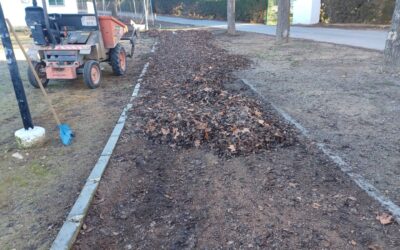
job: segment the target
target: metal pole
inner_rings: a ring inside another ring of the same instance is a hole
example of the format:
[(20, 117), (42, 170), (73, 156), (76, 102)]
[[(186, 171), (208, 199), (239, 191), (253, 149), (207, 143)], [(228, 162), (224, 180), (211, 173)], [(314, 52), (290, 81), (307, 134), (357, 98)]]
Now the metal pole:
[(93, 4), (94, 10), (95, 14), (94, 12), (96, 19), (97, 25), (96, 25), (98, 30), (100, 30), (100, 25), (98, 12), (97, 8), (97, 4), (96, 0), (93, 0)]
[(145, 0), (143, 0), (144, 9), (145, 19), (145, 29), (146, 31), (149, 30), (148, 21), (148, 10), (147, 1)]
[(23, 85), (20, 75), (12, 44), (8, 28), (7, 27), (2, 7), (0, 2), (0, 34), (5, 53), (10, 74), (14, 89), (19, 108), (21, 116), (25, 130), (27, 130), (34, 127), (30, 112)]
[(155, 19), (153, 7), (153, 3), (152, 2), (154, 1), (150, 0), (149, 0), (150, 4), (151, 13), (152, 21), (152, 25), (155, 26)]
[(45, 17), (45, 25), (52, 44), (53, 49), (54, 48), (56, 44), (56, 41), (51, 30), (49, 19), (47, 8), (47, 5), (46, 0), (42, 0), (43, 9)]
[(137, 14), (136, 5), (136, 0), (132, 0), (133, 2), (134, 9), (135, 17), (135, 19)]

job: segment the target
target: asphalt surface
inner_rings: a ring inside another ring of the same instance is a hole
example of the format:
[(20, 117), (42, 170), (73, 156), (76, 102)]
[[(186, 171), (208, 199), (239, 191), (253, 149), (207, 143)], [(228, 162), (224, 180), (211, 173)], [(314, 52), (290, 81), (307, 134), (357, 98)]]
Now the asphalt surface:
[[(291, 26), (291, 37), (296, 38), (307, 39), (321, 42), (325, 42), (352, 46), (376, 50), (384, 50), (387, 34), (387, 30), (355, 29), (322, 28), (320, 27), (307, 27)], [(186, 24), (190, 25), (226, 29), (227, 26), (225, 21), (205, 20), (200, 20), (180, 18), (176, 17), (158, 16), (157, 18), (159, 21), (182, 24)], [(242, 31), (258, 33), (270, 35), (275, 35), (276, 26), (269, 26), (261, 24), (241, 23), (237, 23), (237, 30)]]

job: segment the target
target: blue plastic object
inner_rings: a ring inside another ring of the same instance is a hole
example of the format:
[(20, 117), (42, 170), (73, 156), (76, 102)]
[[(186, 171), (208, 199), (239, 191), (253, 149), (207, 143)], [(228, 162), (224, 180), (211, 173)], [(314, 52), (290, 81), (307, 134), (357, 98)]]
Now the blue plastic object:
[(65, 146), (67, 146), (71, 144), (74, 136), (74, 134), (72, 130), (69, 126), (70, 125), (65, 124), (61, 124), (60, 126), (59, 124), (60, 134), (60, 138), (62, 142)]

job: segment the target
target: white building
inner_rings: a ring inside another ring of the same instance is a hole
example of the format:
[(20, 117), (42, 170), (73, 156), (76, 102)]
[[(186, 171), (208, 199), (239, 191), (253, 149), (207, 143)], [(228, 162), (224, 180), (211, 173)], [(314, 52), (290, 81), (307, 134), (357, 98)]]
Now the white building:
[[(17, 27), (21, 27), (26, 26), (25, 19), (25, 8), (32, 5), (32, 0), (0, 0), (6, 19), (7, 17), (11, 21), (13, 25)], [(87, 9), (88, 4), (88, 0), (46, 0), (48, 8), (48, 13), (59, 13), (66, 14), (68, 13), (75, 14), (80, 11), (78, 10)], [(41, 6), (42, 0), (37, 0), (39, 6)]]
[(292, 1), (293, 9), (293, 24), (301, 24), (308, 25), (315, 24), (319, 23), (320, 19), (321, 1), (322, 0), (294, 0)]

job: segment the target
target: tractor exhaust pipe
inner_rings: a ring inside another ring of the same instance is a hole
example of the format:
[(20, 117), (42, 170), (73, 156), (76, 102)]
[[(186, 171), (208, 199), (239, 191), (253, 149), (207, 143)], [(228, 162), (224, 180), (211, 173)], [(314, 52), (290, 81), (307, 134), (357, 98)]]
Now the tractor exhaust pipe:
[(52, 48), (54, 48), (56, 44), (56, 42), (52, 32), (51, 31), (49, 19), (47, 8), (47, 5), (46, 0), (42, 0), (42, 4), (44, 12), (45, 20), (45, 24), (47, 31), (48, 34), (50, 38), (52, 46)]

